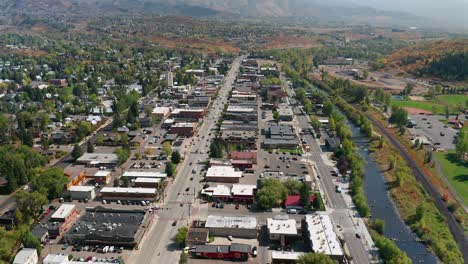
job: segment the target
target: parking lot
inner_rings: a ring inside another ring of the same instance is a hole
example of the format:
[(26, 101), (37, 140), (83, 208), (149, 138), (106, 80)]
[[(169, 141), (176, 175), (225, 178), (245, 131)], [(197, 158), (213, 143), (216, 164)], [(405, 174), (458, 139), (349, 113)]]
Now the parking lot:
[(457, 130), (452, 128), (451, 125), (447, 125), (440, 121), (446, 118), (444, 116), (436, 115), (411, 115), (411, 117), (416, 124), (416, 126), (412, 128), (408, 128), (409, 131), (414, 140), (418, 139), (429, 144), (432, 144), (435, 148), (444, 150), (455, 149), (455, 137), (458, 132)]

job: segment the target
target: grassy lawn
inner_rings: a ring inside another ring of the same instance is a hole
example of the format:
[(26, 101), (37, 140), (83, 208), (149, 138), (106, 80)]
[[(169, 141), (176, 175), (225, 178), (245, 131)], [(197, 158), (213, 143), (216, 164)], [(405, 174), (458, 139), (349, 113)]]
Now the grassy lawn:
[(468, 95), (439, 95), (438, 97), (437, 95), (437, 100), (443, 103), (447, 104), (451, 106), (460, 105), (460, 104), (464, 106), (466, 102), (468, 99)]
[(461, 162), (456, 159), (455, 155), (455, 151), (449, 151), (447, 152), (435, 152), (435, 155), (440, 163), (443, 171), (450, 183), (455, 189), (459, 195), (467, 205), (468, 203), (468, 162)]
[(283, 153), (284, 152), (292, 154), (303, 154), (303, 152), (301, 148), (295, 148), (291, 149), (287, 148), (280, 148), (276, 150), (281, 153)]
[(442, 114), (446, 111), (445, 110), (444, 106), (439, 104), (430, 102), (420, 101), (403, 100), (401, 101), (397, 100), (393, 100), (391, 104), (396, 105), (402, 107), (407, 107), (420, 109), (433, 112), (435, 110), (437, 114)]

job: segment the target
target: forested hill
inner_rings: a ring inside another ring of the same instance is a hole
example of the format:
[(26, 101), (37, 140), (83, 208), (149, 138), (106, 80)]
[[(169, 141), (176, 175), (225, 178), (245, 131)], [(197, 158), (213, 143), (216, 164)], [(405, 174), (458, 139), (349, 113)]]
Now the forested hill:
[(385, 64), (387, 68), (395, 68), (418, 76), (435, 77), (445, 80), (451, 80), (462, 81), (468, 79), (468, 39), (458, 39), (456, 40), (448, 40), (425, 42), (402, 49), (388, 56)]
[(446, 80), (450, 81), (454, 80), (459, 81), (463, 81), (468, 80), (468, 52), (461, 53), (449, 54), (448, 55), (433, 61), (427, 66), (419, 70), (420, 75), (429, 75), (437, 77)]

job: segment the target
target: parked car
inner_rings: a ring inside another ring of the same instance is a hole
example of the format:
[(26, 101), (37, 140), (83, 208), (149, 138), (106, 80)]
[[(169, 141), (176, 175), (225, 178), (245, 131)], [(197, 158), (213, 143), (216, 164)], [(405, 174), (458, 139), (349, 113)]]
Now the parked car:
[(230, 241), (233, 241), (233, 237), (230, 235), (228, 237), (227, 235), (227, 239)]
[(288, 209), (287, 212), (289, 214), (297, 214), (298, 211), (295, 209)]

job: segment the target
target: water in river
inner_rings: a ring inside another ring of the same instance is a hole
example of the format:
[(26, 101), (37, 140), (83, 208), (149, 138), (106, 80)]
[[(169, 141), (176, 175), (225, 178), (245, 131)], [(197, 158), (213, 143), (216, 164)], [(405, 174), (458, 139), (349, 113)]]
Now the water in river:
[(386, 237), (395, 240), (396, 244), (412, 259), (414, 263), (438, 263), (437, 259), (434, 254), (428, 251), (422, 243), (417, 241), (417, 237), (408, 227), (400, 217), (389, 195), (384, 177), (376, 163), (371, 158), (368, 151), (369, 143), (367, 139), (360, 133), (359, 128), (348, 122), (353, 134), (353, 140), (356, 146), (359, 147), (359, 151), (366, 162), (364, 185), (364, 190), (370, 207), (372, 218), (381, 219), (385, 221), (385, 228), (384, 232)]

